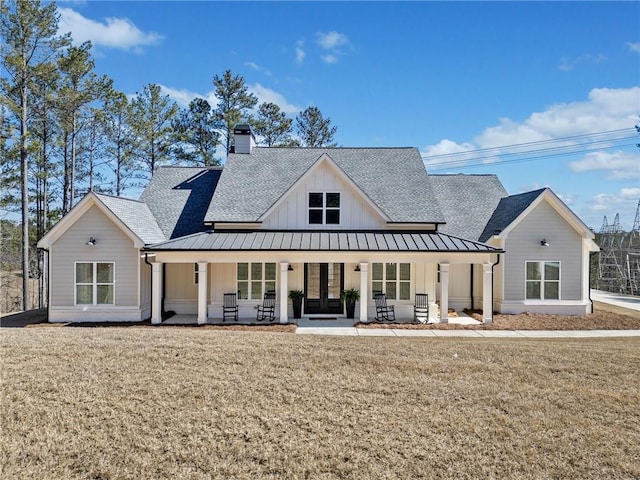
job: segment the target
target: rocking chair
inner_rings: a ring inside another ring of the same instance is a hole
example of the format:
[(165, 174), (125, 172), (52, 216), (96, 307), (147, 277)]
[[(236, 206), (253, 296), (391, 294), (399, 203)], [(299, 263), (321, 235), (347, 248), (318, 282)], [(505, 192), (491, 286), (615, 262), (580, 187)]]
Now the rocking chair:
[(386, 294), (379, 292), (375, 292), (376, 316), (376, 321), (382, 322), (387, 321), (393, 322), (396, 320), (394, 306), (388, 306), (386, 300)]
[(262, 305), (258, 306), (257, 321), (264, 321), (262, 320), (275, 321), (275, 313), (276, 291), (268, 291), (265, 292)]

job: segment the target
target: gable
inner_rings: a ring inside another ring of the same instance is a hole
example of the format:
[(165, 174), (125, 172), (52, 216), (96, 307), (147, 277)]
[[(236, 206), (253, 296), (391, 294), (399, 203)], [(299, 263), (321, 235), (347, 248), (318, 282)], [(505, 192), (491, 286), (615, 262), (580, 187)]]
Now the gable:
[(251, 154), (230, 154), (205, 217), (205, 222), (218, 223), (257, 222), (296, 185), (323, 155), (328, 155), (335, 164), (391, 223), (444, 223), (444, 218), (430, 188), (426, 171), (418, 150), (414, 148), (258, 148), (253, 149)]
[[(284, 194), (260, 219), (265, 229), (309, 229), (379, 229), (384, 227), (388, 219), (344, 173), (332, 160), (326, 153), (294, 185), (291, 189)], [(308, 219), (309, 193), (340, 193), (340, 223), (336, 225), (309, 225)]]
[[(105, 205), (95, 193), (90, 192), (46, 234), (43, 238), (39, 240), (37, 246), (40, 248), (50, 249), (52, 245), (78, 222), (82, 220), (83, 216), (91, 209), (98, 209), (110, 220), (109, 224), (113, 225), (123, 232), (134, 244), (138, 248), (143, 247), (146, 243), (114, 213)], [(90, 238), (88, 237), (85, 242)]]
[(580, 236), (587, 239), (593, 239), (595, 235), (570, 208), (552, 192), (548, 187), (540, 191), (529, 192), (516, 197), (522, 197), (526, 199), (528, 203), (516, 203), (513, 207), (514, 212), (510, 215), (513, 216), (519, 212), (515, 218), (511, 219), (498, 235), (501, 238), (507, 238), (512, 230), (513, 230), (522, 222), (542, 203), (547, 204), (568, 227), (572, 229)]

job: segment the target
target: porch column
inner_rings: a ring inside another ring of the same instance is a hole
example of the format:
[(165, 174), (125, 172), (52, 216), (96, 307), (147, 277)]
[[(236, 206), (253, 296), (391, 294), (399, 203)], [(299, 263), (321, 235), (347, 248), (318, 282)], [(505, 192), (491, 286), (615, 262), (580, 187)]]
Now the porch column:
[(449, 263), (440, 263), (440, 281), (441, 285), (440, 306), (440, 323), (448, 323), (448, 306), (449, 272)]
[(280, 262), (280, 323), (284, 324), (288, 323), (288, 268), (289, 262)]
[(493, 305), (493, 265), (490, 263), (484, 263), (483, 266), (483, 322), (486, 324), (492, 323), (493, 319), (492, 311)]
[(208, 315), (207, 311), (208, 272), (208, 262), (198, 262), (198, 318), (197, 320), (199, 325), (206, 324)]
[(360, 263), (360, 276), (361, 274), (360, 283), (360, 313), (359, 318), (360, 322), (368, 322), (368, 263)]
[(152, 277), (151, 281), (152, 285), (151, 298), (151, 303), (152, 315), (151, 320), (152, 324), (160, 324), (162, 321), (162, 284), (163, 280), (162, 275), (162, 262), (152, 262)]

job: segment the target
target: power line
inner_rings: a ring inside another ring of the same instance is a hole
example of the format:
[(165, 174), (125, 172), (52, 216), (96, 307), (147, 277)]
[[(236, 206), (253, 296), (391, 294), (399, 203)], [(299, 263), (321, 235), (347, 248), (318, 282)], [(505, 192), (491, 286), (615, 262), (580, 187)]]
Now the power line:
[[(522, 147), (540, 145), (551, 143), (558, 143), (581, 138), (589, 138), (624, 133), (637, 133), (635, 128), (626, 128), (600, 132), (596, 132), (571, 136), (561, 137), (553, 139), (542, 140), (494, 147), (490, 147), (481, 149), (470, 150), (462, 152), (455, 152), (443, 154), (422, 156), (422, 158), (438, 158), (471, 154), (493, 151), (500, 151), (504, 149), (512, 149)], [(612, 141), (621, 138), (636, 138), (634, 137), (617, 137), (610, 140)]]
[[(448, 157), (453, 159), (426, 164), (429, 170), (440, 170), (453, 167), (464, 168), (481, 166), (490, 163), (494, 164), (517, 163), (525, 162), (571, 154), (588, 153), (586, 152), (617, 149), (637, 145), (637, 135), (611, 138), (596, 138), (608, 135), (636, 130), (631, 128), (580, 135), (555, 139), (474, 150), (431, 156), (422, 156), (423, 160)], [(591, 141), (524, 150), (499, 153), (504, 150), (511, 150), (518, 147), (559, 143), (569, 140), (588, 137), (597, 139)], [(486, 162), (500, 157), (502, 160)], [(467, 158), (454, 159), (463, 155)], [(491, 155), (486, 155), (492, 151), (496, 152)], [(630, 139), (633, 143), (627, 143)]]

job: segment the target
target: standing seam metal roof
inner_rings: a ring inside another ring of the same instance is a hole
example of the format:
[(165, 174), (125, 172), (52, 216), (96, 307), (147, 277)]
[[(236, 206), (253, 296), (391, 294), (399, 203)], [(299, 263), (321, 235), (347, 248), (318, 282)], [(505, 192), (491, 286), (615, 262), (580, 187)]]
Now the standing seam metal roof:
[(436, 232), (397, 232), (375, 231), (368, 232), (352, 231), (262, 231), (240, 232), (221, 232), (207, 231), (149, 246), (145, 249), (159, 251), (183, 251), (187, 250), (212, 251), (357, 251), (414, 252), (479, 252), (492, 253), (502, 251), (480, 242), (463, 239)]

